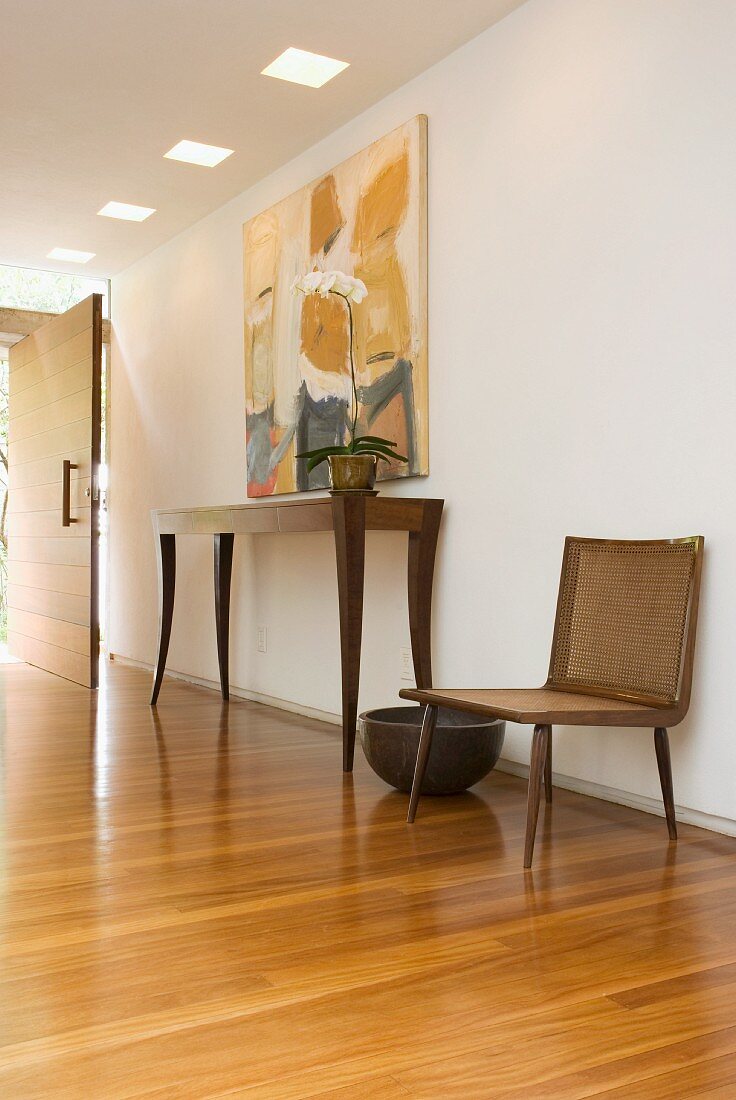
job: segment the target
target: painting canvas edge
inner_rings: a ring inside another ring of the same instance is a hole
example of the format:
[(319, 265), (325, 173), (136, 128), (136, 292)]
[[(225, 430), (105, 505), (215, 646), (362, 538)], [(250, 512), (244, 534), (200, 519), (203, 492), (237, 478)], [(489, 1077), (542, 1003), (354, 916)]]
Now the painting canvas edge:
[[(427, 476), (429, 472), (429, 340), (428, 295), (429, 291), (428, 256), (428, 116), (424, 113), (418, 113), (347, 157), (244, 221), (242, 225), (243, 257), (243, 298), (245, 303), (248, 230), (254, 222), (281, 206), (297, 199), (301, 195), (310, 196), (321, 181), (338, 172), (355, 159), (368, 156), (374, 147), (389, 142), (392, 137), (414, 125), (416, 129), (416, 167), (417, 177), (413, 185), (417, 207), (415, 248), (417, 267), (415, 282), (416, 292), (416, 320), (417, 346), (421, 351), (421, 369), (411, 373), (417, 447), (416, 454), (417, 465), (409, 472), (403, 473), (400, 467), (392, 468), (391, 473), (379, 480), (402, 480), (409, 477)], [(278, 488), (276, 484), (264, 491), (251, 491), (249, 462), (246, 457), (246, 471), (248, 475), (247, 496), (251, 499), (260, 497), (302, 493), (324, 489), (325, 485), (309, 485)], [(248, 316), (243, 310), (244, 356), (247, 366), (247, 354), (245, 346), (249, 331)], [(252, 395), (246, 371), (246, 409)], [(246, 424), (246, 441), (248, 437), (248, 428)]]

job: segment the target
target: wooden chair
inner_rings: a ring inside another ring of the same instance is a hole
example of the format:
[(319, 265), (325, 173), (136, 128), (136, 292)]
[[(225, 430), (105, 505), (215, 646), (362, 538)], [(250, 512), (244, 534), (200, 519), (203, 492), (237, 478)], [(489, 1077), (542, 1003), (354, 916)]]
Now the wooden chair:
[(548, 679), (540, 689), (403, 689), (400, 696), (426, 704), (407, 821), (414, 821), (440, 705), (534, 726), (529, 779), (524, 868), (531, 867), (542, 784), (543, 780), (547, 802), (552, 802), (552, 724), (654, 728), (654, 741), (670, 840), (677, 837), (668, 736), (667, 729), (685, 718), (690, 701), (703, 547), (702, 536), (658, 541), (620, 541), (567, 537), (565, 544)]

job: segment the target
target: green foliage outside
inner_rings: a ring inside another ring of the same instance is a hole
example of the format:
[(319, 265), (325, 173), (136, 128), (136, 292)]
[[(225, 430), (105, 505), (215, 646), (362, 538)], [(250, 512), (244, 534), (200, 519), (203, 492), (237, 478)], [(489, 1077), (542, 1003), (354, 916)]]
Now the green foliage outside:
[(24, 309), (55, 313), (62, 313), (95, 291), (107, 293), (106, 281), (45, 271), (17, 268), (0, 265), (0, 307)]

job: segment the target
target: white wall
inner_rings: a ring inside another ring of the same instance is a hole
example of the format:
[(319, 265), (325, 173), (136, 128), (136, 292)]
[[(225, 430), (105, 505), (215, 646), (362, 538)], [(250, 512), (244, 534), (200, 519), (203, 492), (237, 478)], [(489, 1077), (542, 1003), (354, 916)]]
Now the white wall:
[[(736, 509), (734, 503), (736, 384), (736, 5), (732, 0), (532, 0), (510, 17), (113, 281), (111, 649), (149, 663), (155, 651), (156, 581), (149, 508), (238, 502), (245, 499), (241, 291), (241, 223), (418, 112), (429, 114), (431, 476), (381, 490), (447, 498), (436, 584), (435, 663), (437, 685), (534, 685), (545, 678), (563, 535), (655, 537), (703, 533), (708, 541), (699, 650), (691, 715), (672, 735), (677, 802), (699, 811), (736, 819), (736, 739), (728, 721), (736, 654)], [(333, 548), (329, 536), (269, 536), (238, 544), (234, 585), (232, 681), (243, 688), (331, 712), (339, 711), (339, 647)], [(399, 687), (399, 647), (408, 643), (402, 537), (369, 535), (361, 706), (392, 703)], [(659, 794), (650, 733), (562, 730), (556, 735), (556, 771), (647, 797)], [(217, 679), (209, 540), (180, 539), (179, 593), (169, 664), (192, 676)], [(528, 760), (529, 730), (511, 726), (504, 753), (513, 760)], [(255, 652), (257, 623), (268, 625), (269, 652)]]

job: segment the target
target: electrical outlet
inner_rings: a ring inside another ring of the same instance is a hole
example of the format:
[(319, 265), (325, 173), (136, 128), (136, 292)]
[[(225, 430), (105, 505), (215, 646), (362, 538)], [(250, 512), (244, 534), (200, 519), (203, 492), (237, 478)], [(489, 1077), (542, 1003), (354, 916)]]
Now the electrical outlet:
[(257, 651), (261, 653), (267, 653), (267, 628), (264, 624), (257, 627)]
[(414, 673), (412, 655), (410, 646), (400, 647), (400, 669), (401, 667), (400, 678), (409, 682), (414, 680)]

